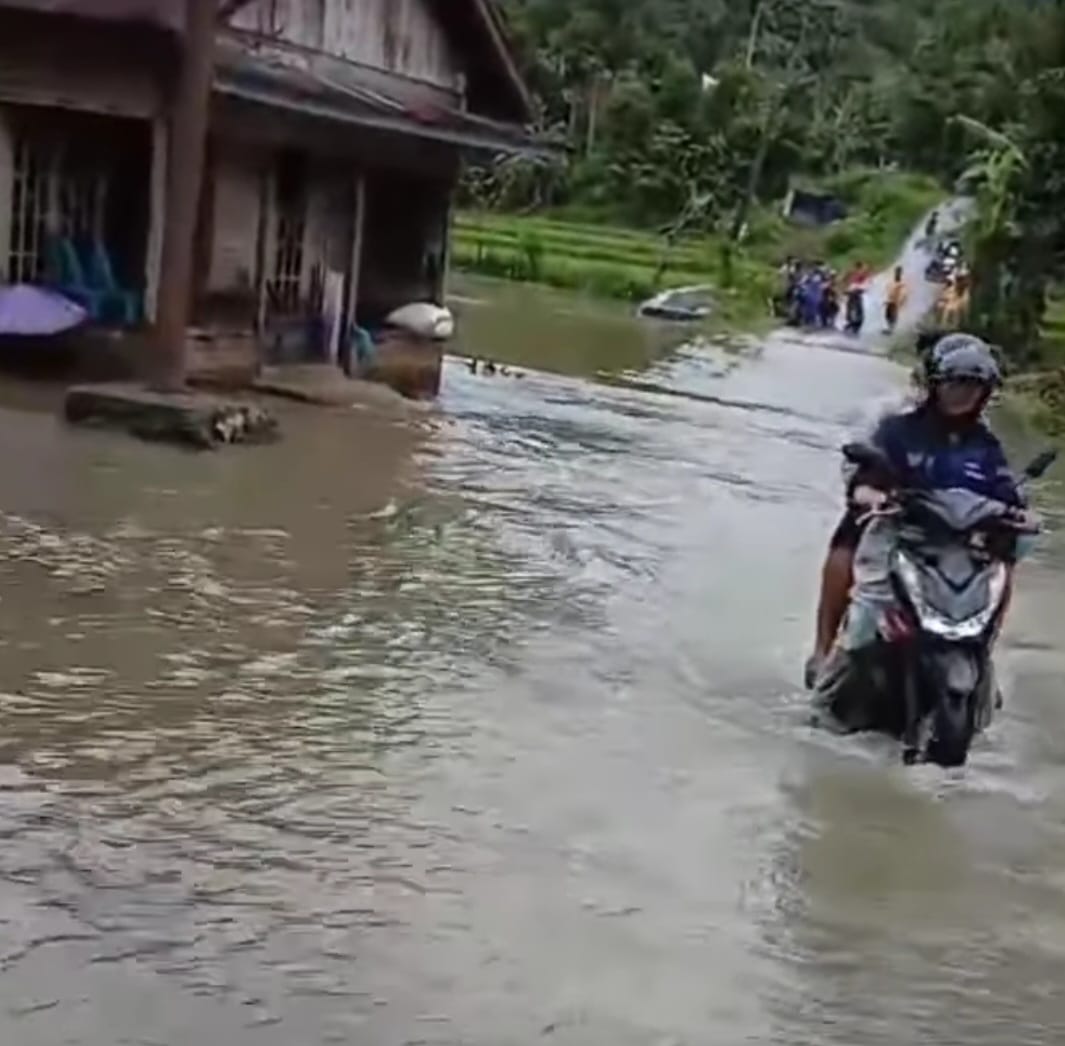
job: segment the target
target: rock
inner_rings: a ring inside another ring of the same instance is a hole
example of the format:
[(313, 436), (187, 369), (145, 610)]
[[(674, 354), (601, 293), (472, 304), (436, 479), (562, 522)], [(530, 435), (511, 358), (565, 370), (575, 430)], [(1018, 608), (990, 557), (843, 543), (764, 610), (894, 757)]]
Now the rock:
[(159, 393), (129, 382), (76, 386), (68, 390), (64, 405), (64, 414), (69, 423), (116, 428), (144, 439), (177, 443), (202, 449), (210, 449), (222, 444), (242, 442), (259, 442), (277, 437), (277, 421), (265, 410), (255, 403), (230, 401), (193, 392)]

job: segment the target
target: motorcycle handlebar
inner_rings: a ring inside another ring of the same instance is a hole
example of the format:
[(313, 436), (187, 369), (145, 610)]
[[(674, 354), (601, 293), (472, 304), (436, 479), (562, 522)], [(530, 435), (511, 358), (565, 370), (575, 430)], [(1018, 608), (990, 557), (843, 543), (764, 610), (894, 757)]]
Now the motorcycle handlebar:
[[(889, 518), (901, 515), (905, 510), (908, 502), (928, 492), (898, 488), (882, 491), (888, 496), (881, 505), (872, 505), (850, 498), (851, 507), (859, 512), (859, 519), (862, 523), (879, 518)], [(999, 528), (1021, 535), (1036, 536), (1043, 532), (1041, 523), (1024, 510), (1008, 508), (1002, 514), (984, 521), (972, 530), (991, 530)]]

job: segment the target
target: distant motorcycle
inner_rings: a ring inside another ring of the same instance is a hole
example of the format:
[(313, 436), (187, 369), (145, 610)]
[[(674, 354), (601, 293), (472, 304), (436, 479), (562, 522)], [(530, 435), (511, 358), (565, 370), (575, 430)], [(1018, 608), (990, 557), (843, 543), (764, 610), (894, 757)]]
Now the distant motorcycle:
[(961, 244), (953, 240), (939, 245), (926, 267), (925, 277), (928, 282), (939, 283), (947, 283), (956, 274), (961, 262), (962, 256)]
[[(964, 489), (911, 491), (899, 488), (890, 464), (878, 449), (857, 443), (844, 448), (845, 457), (871, 477), (868, 483), (890, 493), (887, 507), (870, 511), (863, 544), (879, 517), (890, 517), (898, 536), (890, 552), (890, 605), (872, 606), (855, 599), (842, 629), (848, 640), (827, 661), (814, 685), (817, 706), (846, 731), (880, 731), (902, 740), (904, 762), (928, 761), (947, 767), (964, 765), (974, 736), (990, 724), (995, 704), (991, 655), (992, 642), (1004, 608), (1009, 568), (1021, 534), (1038, 532), (1014, 508)], [(1057, 458), (1050, 450), (1036, 458), (1024, 472), (1026, 480), (1039, 478)]]

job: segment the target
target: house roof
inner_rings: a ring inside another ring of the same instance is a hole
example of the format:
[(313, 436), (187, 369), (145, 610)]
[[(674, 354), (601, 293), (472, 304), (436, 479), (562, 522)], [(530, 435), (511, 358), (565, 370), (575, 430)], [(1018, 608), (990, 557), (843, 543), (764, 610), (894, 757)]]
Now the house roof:
[(219, 46), (214, 89), (216, 93), (275, 108), (367, 129), (400, 133), (478, 153), (515, 153), (546, 154), (548, 149), (519, 124), (482, 117), (441, 103), (404, 101), (382, 88), (378, 79), (359, 81), (358, 69), (346, 69), (343, 80), (305, 64), (298, 64), (245, 45), (238, 38), (222, 37)]
[(62, 14), (97, 20), (145, 23), (176, 31), (182, 29), (184, 24), (184, 5), (178, 0), (0, 0), (0, 6), (16, 8), (48, 14)]
[(433, 0), (434, 6), (439, 10), (442, 24), (453, 32), (457, 48), (473, 52), (472, 57), (480, 56), (471, 69), (471, 91), (495, 103), (491, 107), (502, 117), (521, 123), (529, 123), (533, 115), (532, 99), (511, 48), (504, 21), (496, 0)]
[[(470, 91), (486, 112), (515, 123), (530, 122), (533, 109), (530, 96), (512, 52), (496, 0), (429, 0), (457, 49), (470, 57)], [(0, 7), (11, 7), (46, 13), (71, 15), (84, 18), (146, 23), (174, 31), (183, 30), (185, 0), (0, 0)], [(220, 0), (220, 15), (224, 17), (252, 0)]]

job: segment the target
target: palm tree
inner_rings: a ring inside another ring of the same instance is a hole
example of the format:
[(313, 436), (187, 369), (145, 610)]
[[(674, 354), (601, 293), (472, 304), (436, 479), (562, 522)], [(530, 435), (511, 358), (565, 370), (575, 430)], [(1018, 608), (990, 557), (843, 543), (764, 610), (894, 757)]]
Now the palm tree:
[(973, 265), (972, 321), (983, 333), (1004, 345), (1015, 356), (1030, 349), (1037, 337), (1045, 301), (1045, 278), (1037, 261), (1039, 249), (1021, 225), (1020, 214), (1029, 162), (1023, 150), (1006, 134), (968, 116), (956, 116), (953, 122), (978, 143), (961, 183), (975, 189), (976, 212), (970, 228)]

